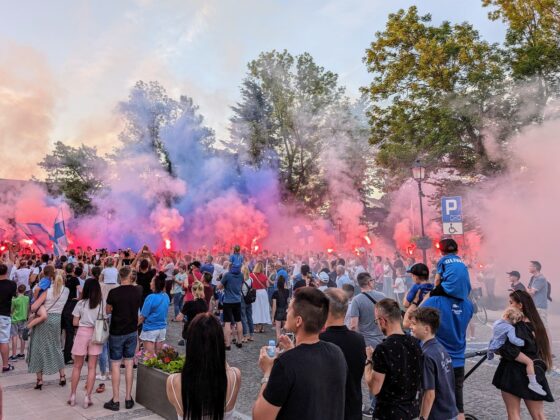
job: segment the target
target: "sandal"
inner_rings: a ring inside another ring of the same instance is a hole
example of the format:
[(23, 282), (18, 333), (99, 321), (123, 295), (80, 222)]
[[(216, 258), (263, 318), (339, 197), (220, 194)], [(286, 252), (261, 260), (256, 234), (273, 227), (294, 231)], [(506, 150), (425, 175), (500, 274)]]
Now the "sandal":
[(105, 385), (106, 384), (102, 383), (97, 387), (96, 392), (97, 393), (103, 393), (105, 390)]
[(14, 366), (10, 364), (7, 365), (9, 366), (2, 368), (2, 372), (6, 372), (14, 370)]
[(66, 377), (67, 376), (64, 375), (60, 376), (59, 385), (60, 386), (62, 387), (66, 385)]

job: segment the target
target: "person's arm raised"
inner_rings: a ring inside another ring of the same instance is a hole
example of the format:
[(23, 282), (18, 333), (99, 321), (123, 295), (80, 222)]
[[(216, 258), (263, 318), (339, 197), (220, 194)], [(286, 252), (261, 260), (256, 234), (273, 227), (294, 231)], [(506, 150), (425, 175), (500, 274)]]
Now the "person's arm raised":
[(263, 346), (260, 351), (259, 362), (259, 366), (264, 375), (259, 393), (252, 410), (252, 418), (255, 420), (267, 420), (276, 418), (281, 408), (270, 403), (264, 398), (263, 393), (267, 385), (272, 369), (274, 359), (269, 357), (267, 353), (267, 346)]

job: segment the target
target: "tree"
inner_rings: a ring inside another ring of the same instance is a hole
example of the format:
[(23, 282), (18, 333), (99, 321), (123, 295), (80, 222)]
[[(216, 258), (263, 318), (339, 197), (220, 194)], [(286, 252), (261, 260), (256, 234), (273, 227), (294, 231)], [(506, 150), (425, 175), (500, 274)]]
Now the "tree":
[(63, 195), (76, 215), (82, 215), (93, 211), (92, 197), (104, 187), (101, 175), (106, 169), (107, 163), (102, 157), (98, 156), (96, 148), (83, 145), (77, 148), (66, 145), (58, 140), (55, 144), (52, 154), (46, 156), (39, 164), (47, 173), (46, 182), (48, 192), (55, 196)]
[(314, 208), (318, 208), (324, 199), (325, 184), (317, 158), (321, 152), (324, 139), (321, 135), (325, 122), (325, 111), (331, 106), (338, 103), (343, 97), (344, 89), (338, 85), (337, 75), (317, 65), (309, 54), (305, 53), (294, 57), (285, 50), (261, 53), (258, 58), (248, 64), (248, 73), (241, 87), (241, 102), (232, 108), (234, 113), (231, 130), (232, 138), (240, 147), (240, 151), (247, 164), (258, 166), (266, 165), (278, 168), (285, 199), (293, 198)]
[(154, 153), (158, 160), (166, 171), (173, 176), (177, 175), (169, 150), (174, 145), (169, 143), (179, 139), (165, 140), (161, 134), (178, 122), (188, 127), (188, 133), (183, 132), (182, 135), (196, 137), (197, 144), (209, 152), (215, 140), (213, 131), (203, 125), (203, 119), (192, 99), (184, 95), (180, 96), (178, 101), (168, 96), (166, 89), (157, 82), (148, 82), (138, 81), (131, 91), (128, 101), (120, 104), (119, 108), (125, 119), (125, 128), (119, 137), (125, 146), (118, 151), (129, 154), (146, 153)]
[(545, 108), (550, 98), (558, 97), (560, 93), (560, 2), (556, 0), (482, 0), (483, 6), (495, 8), (489, 14), (489, 18), (493, 20), (501, 20), (508, 25), (505, 42), (508, 60), (514, 78), (519, 81), (534, 81), (535, 93), (528, 96), (526, 92), (520, 97), (521, 107), (531, 106), (535, 101), (537, 107), (529, 117), (527, 122), (542, 120)]
[(418, 16), (416, 6), (390, 15), (384, 31), (376, 33), (376, 38), (367, 50), (364, 60), (374, 79), (365, 90), (373, 104), (368, 112), (371, 128), (370, 142), (379, 149), (375, 159), (391, 178), (388, 187), (400, 185), (402, 180), (410, 176), (410, 167), (417, 158), (422, 158), (425, 164), (433, 168), (446, 168), (456, 170), (461, 174), (490, 173), (499, 169), (499, 165), (488, 157), (484, 142), (485, 130), (492, 129), (499, 140), (506, 138), (509, 128), (508, 124), (496, 124), (496, 120), (507, 119), (511, 112), (509, 103), (500, 100), (505, 88), (504, 83), (505, 76), (502, 53), (498, 46), (484, 42), (470, 24), (465, 23), (453, 25), (446, 21), (439, 26), (431, 26), (431, 15)]

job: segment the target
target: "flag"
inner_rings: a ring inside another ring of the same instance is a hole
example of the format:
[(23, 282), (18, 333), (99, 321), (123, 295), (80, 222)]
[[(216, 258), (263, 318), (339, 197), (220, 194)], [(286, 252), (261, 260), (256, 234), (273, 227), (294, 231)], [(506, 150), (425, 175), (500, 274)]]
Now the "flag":
[(66, 234), (65, 225), (62, 210), (60, 208), (54, 223), (54, 231), (53, 238), (54, 252), (56, 256), (60, 256), (65, 252), (68, 247), (68, 242)]
[(26, 235), (28, 239), (32, 240), (35, 246), (39, 251), (43, 253), (47, 253), (48, 245), (53, 239), (53, 238), (43, 225), (39, 223), (18, 223), (17, 225), (20, 230)]

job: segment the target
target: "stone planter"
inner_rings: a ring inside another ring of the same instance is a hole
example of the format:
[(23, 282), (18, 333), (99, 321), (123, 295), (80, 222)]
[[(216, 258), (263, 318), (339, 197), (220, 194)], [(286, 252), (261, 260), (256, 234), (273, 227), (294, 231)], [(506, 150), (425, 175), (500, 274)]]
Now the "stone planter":
[(169, 374), (155, 368), (147, 367), (140, 363), (137, 370), (136, 393), (136, 401), (143, 406), (164, 418), (170, 420), (177, 420), (177, 415), (175, 409), (168, 400), (166, 392), (166, 382)]

